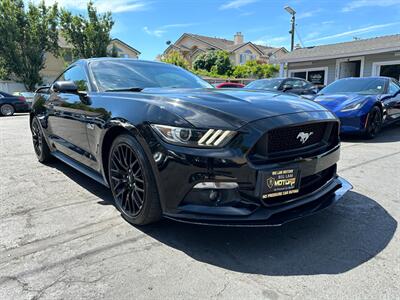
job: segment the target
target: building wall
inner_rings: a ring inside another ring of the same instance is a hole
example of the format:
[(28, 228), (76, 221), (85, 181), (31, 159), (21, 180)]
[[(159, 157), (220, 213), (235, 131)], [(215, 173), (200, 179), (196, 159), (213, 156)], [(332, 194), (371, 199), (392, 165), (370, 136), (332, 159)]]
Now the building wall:
[(373, 72), (373, 64), (379, 62), (396, 61), (400, 61), (400, 52), (389, 52), (387, 53), (383, 53), (365, 56), (364, 71), (364, 76), (370, 76), (374, 75)]
[(52, 54), (50, 53), (46, 53), (45, 58), (45, 68), (40, 71), (40, 75), (41, 75), (43, 80), (43, 84), (46, 85), (52, 83), (57, 77), (65, 69), (69, 62), (65, 62), (63, 57), (62, 56), (56, 57)]
[(124, 57), (138, 59), (138, 53), (137, 53), (133, 51), (128, 47), (121, 43), (117, 41), (111, 41), (110, 46), (109, 44), (108, 50), (111, 51), (114, 45), (117, 49), (117, 50), (119, 57)]
[(295, 63), (288, 63), (287, 70), (287, 76), (289, 77), (291, 76), (291, 72), (295, 71), (312, 70), (322, 69), (327, 68), (327, 74), (325, 74), (326, 78), (326, 83), (328, 84), (334, 81), (335, 80), (336, 66), (336, 61), (335, 59), (331, 59), (329, 60), (311, 61), (307, 62)]
[[(327, 77), (327, 84), (329, 84), (336, 80), (337, 64), (337, 59), (330, 59), (328, 60), (310, 61), (306, 62), (294, 63), (288, 63), (287, 67), (287, 71), (286, 75), (290, 76), (291, 72), (298, 70), (304, 70), (321, 68), (325, 67), (328, 68)], [(374, 63), (387, 62), (395, 62), (400, 63), (400, 51), (396, 52), (391, 52), (375, 54), (360, 56), (352, 56), (345, 58), (340, 58), (340, 60), (345, 59), (359, 58), (359, 57), (363, 58), (364, 62), (362, 76), (365, 77), (376, 75), (376, 70), (374, 73)]]

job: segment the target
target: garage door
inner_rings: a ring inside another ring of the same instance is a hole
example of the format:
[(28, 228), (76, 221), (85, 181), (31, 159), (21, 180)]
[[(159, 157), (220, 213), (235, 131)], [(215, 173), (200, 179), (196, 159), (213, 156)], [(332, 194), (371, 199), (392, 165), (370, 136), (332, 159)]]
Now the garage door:
[(394, 64), (392, 65), (381, 65), (380, 68), (380, 76), (385, 76), (394, 78), (398, 80), (400, 80), (400, 64)]

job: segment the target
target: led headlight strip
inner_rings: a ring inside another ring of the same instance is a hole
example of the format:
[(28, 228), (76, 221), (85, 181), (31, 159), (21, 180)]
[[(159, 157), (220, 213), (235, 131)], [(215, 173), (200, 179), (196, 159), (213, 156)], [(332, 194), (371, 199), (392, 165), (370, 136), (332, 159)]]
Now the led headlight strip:
[(209, 129), (205, 134), (198, 142), (199, 145), (215, 146), (219, 146), (229, 139), (233, 136), (235, 132), (231, 131)]
[(152, 128), (166, 141), (175, 144), (191, 147), (222, 147), (229, 142), (234, 135), (235, 135), (235, 131), (231, 131), (216, 129), (211, 129), (205, 130), (201, 129), (176, 127), (164, 125), (152, 124)]

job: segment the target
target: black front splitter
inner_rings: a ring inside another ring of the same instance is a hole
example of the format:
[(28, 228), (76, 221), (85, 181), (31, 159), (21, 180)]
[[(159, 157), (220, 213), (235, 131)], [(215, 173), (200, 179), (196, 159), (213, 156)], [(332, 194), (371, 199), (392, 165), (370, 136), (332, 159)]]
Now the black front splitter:
[(164, 217), (180, 222), (203, 225), (215, 226), (238, 227), (263, 227), (280, 226), (284, 224), (319, 212), (331, 206), (337, 202), (343, 197), (345, 193), (352, 189), (352, 185), (344, 179), (340, 177), (336, 177), (324, 187), (316, 191), (312, 194), (299, 200), (295, 201), (275, 207), (261, 207), (249, 216), (231, 217), (233, 216), (220, 216), (182, 213), (174, 214), (165, 213)]

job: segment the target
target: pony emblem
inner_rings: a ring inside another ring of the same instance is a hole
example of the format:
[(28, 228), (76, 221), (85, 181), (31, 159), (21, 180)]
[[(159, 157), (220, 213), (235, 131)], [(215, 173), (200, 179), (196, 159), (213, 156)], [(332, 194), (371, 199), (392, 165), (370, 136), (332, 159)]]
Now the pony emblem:
[(300, 139), (300, 141), (302, 144), (306, 143), (306, 142), (313, 133), (314, 132), (304, 133), (306, 132), (301, 132), (297, 135), (297, 139)]

